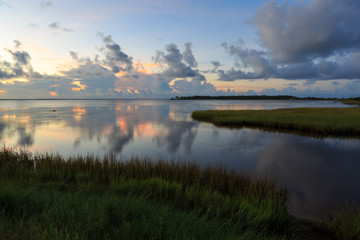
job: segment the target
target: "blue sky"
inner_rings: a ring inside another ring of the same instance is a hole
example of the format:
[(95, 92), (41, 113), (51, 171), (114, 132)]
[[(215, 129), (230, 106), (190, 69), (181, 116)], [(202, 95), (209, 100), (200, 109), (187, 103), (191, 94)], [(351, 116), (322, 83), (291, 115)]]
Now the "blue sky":
[(287, 94), (299, 96), (352, 97), (360, 95), (360, 24), (357, 19), (360, 14), (360, 2), (355, 0), (338, 1), (334, 0), (258, 1), (219, 1), (211, 0), (185, 1), (163, 0), (148, 1), (142, 0), (123, 1), (107, 0), (102, 1), (64, 0), (33, 1), (17, 0), (0, 0), (0, 7), (0, 98), (167, 98), (179, 95), (205, 95), (266, 94), (270, 95)]

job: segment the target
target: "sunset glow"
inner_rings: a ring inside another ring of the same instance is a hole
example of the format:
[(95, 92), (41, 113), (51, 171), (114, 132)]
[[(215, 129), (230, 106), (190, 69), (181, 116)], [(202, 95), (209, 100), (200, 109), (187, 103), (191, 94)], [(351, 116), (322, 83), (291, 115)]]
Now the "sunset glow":
[(84, 108), (78, 107), (76, 107), (71, 110), (75, 113), (85, 114), (86, 113), (86, 109)]
[(12, 2), (6, 0), (0, 2), (0, 18), (4, 22), (13, 21), (0, 27), (3, 33), (0, 45), (0, 98), (45, 98), (49, 97), (64, 98), (168, 99), (175, 96), (210, 95), (290, 95), (302, 97), (357, 97), (360, 93), (360, 76), (359, 72), (360, 52), (357, 39), (360, 33), (360, 24), (358, 20), (360, 5), (356, 2), (328, 0), (290, 1), (278, 1), (262, 0), (258, 1), (196, 2), (185, 0), (180, 3), (171, 1), (167, 4), (143, 1), (124, 1), (120, 3), (107, 0), (101, 2), (91, 1), (86, 9), (78, 2), (69, 7), (69, 2), (41, 1), (35, 4), (24, 0)]
[(52, 91), (50, 91), (49, 94), (54, 97), (58, 96), (58, 94), (56, 92)]
[(74, 87), (73, 86), (72, 91), (76, 91), (85, 90), (86, 86), (87, 87), (85, 84), (81, 84), (81, 82), (79, 81), (73, 81), (72, 84), (77, 86), (79, 87)]

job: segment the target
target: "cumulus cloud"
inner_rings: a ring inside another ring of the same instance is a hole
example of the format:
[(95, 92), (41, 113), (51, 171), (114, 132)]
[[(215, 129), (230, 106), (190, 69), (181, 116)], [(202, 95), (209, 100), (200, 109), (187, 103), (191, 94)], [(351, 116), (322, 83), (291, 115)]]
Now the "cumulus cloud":
[(120, 45), (114, 42), (111, 35), (105, 36), (104, 35), (104, 34), (99, 32), (97, 35), (102, 39), (104, 46), (103, 51), (106, 51), (106, 58), (104, 61), (105, 64), (109, 65), (114, 73), (117, 73), (121, 71), (127, 71), (132, 70), (133, 64), (132, 57), (131, 57), (122, 51)]
[(360, 12), (360, 2), (353, 0), (340, 1), (330, 0), (326, 1), (320, 0), (314, 0), (300, 5), (291, 5), (286, 2), (280, 4), (275, 1), (271, 1), (263, 5), (257, 12), (252, 23), (257, 27), (258, 33), (263, 50), (247, 48), (242, 40), (235, 44), (223, 43), (222, 45), (227, 53), (235, 58), (234, 68), (226, 71), (218, 69), (219, 80), (230, 81), (245, 79), (260, 79), (277, 78), (294, 80), (295, 79), (306, 79), (313, 83), (318, 80), (347, 79), (360, 79), (359, 67), (360, 53), (360, 23), (358, 19)]
[(193, 55), (191, 50), (192, 44), (189, 42), (185, 44), (185, 50), (182, 55), (180, 51), (177, 46), (178, 45), (173, 44), (169, 44), (165, 46), (165, 51), (157, 51), (156, 56), (153, 58), (156, 63), (164, 64), (168, 67), (164, 71), (158, 74), (160, 78), (166, 79), (170, 79), (170, 81), (176, 78), (190, 78), (193, 80), (206, 81), (205, 76), (200, 73), (198, 69), (191, 68), (198, 65)]
[(138, 71), (139, 66), (131, 71), (127, 71), (125, 75), (116, 80), (115, 86), (119, 94), (125, 95), (134, 94), (138, 96), (153, 97), (169, 97), (179, 95), (204, 94), (208, 95), (211, 94), (216, 93), (216, 89), (211, 83), (207, 83), (204, 75), (201, 74), (198, 69), (195, 69), (197, 62), (191, 50), (192, 46), (190, 42), (184, 43), (184, 50), (182, 53), (176, 44), (169, 44), (165, 46), (165, 50), (158, 50), (153, 58), (154, 62), (160, 66), (162, 66), (160, 70), (151, 74)]
[(257, 12), (254, 19), (254, 24), (257, 28), (260, 39), (264, 45), (272, 54), (277, 62), (285, 63), (311, 60), (318, 57), (329, 57), (336, 53), (345, 53), (360, 48), (360, 22), (358, 21), (360, 10), (360, 2), (356, 0), (347, 0), (343, 1), (331, 0), (313, 0), (307, 4), (299, 6), (289, 5), (287, 2), (280, 4), (275, 1), (271, 1), (263, 5)]
[[(18, 96), (32, 98), (45, 98), (49, 97), (66, 98), (164, 98), (173, 97), (177, 95), (189, 95), (202, 94), (207, 95), (220, 94), (211, 83), (206, 82), (205, 78), (195, 67), (197, 62), (191, 50), (192, 46), (189, 42), (185, 44), (183, 53), (175, 44), (167, 44), (164, 51), (157, 51), (156, 56), (153, 60), (157, 63), (149, 64), (158, 67), (158, 71), (153, 72), (146, 69), (145, 65), (138, 63), (134, 64), (131, 56), (122, 51), (119, 44), (114, 41), (111, 36), (106, 36), (99, 34), (102, 40), (103, 46), (100, 50), (101, 54), (94, 57), (80, 56), (76, 51), (69, 51), (72, 60), (76, 62), (71, 69), (60, 72), (61, 76), (53, 75), (45, 75), (33, 71), (31, 64), (31, 58), (28, 53), (17, 48), (14, 50), (7, 50), (14, 60), (12, 62), (2, 61), (0, 64), (0, 79), (12, 79), (18, 77), (26, 78), (26, 81), (16, 82), (13, 81), (5, 86), (5, 82), (1, 82), (5, 87), (3, 91), (6, 96)], [(21, 41), (13, 41), (16, 45), (20, 46)]]
[(74, 30), (72, 29), (61, 27), (59, 23), (58, 22), (54, 22), (52, 24), (51, 22), (48, 26), (52, 29), (55, 30), (61, 30), (67, 32), (73, 32)]
[(185, 50), (182, 55), (183, 55), (183, 58), (186, 63), (191, 67), (197, 67), (198, 65), (196, 60), (192, 52), (192, 43), (190, 42), (188, 42), (184, 44), (185, 48)]
[(212, 95), (217, 94), (217, 91), (215, 87), (211, 83), (196, 81), (176, 80), (178, 81), (175, 81), (172, 87), (176, 94), (181, 95)]
[(6, 50), (11, 56), (12, 57), (12, 61), (11, 62), (4, 60), (5, 61), (0, 61), (0, 79), (9, 79), (18, 77), (22, 77), (31, 75), (33, 72), (33, 70), (30, 62), (31, 58), (29, 54), (25, 51), (20, 51)]
[(360, 51), (349, 52), (345, 55), (341, 54), (334, 55), (333, 59), (321, 58), (317, 58), (310, 61), (281, 64), (275, 61), (270, 53), (265, 51), (245, 48), (236, 44), (232, 44), (222, 43), (223, 46), (228, 54), (235, 57), (235, 68), (226, 71), (219, 69), (218, 71), (219, 80), (226, 81), (231, 81), (243, 79), (251, 79), (249, 80), (276, 78), (292, 80), (305, 79), (314, 82), (318, 80), (351, 79), (360, 79), (360, 62)]

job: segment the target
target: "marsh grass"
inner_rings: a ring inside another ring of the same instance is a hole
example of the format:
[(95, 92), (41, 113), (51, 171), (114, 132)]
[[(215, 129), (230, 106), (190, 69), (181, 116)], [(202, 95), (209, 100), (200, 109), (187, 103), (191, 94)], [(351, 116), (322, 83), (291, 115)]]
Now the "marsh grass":
[(347, 99), (344, 99), (340, 100), (343, 104), (354, 105), (359, 105), (360, 107), (360, 98), (351, 98)]
[(239, 127), (244, 126), (262, 128), (266, 130), (274, 130), (298, 133), (302, 133), (306, 135), (312, 135), (322, 137), (331, 136), (360, 137), (360, 108), (292, 108), (290, 109), (258, 110), (219, 110), (197, 111), (192, 114), (192, 117), (197, 120), (209, 122), (218, 126), (233, 127)]
[(349, 204), (343, 209), (339, 209), (329, 217), (325, 217), (320, 221), (318, 225), (319, 229), (325, 232), (329, 232), (333, 235), (340, 239), (344, 239), (355, 240), (360, 239), (360, 211), (359, 207), (355, 204)]
[(106, 156), (102, 159), (90, 156), (81, 156), (65, 159), (58, 155), (48, 154), (35, 154), (25, 151), (3, 148), (0, 153), (0, 235), (6, 239), (239, 239), (282, 239), (286, 236), (291, 219), (287, 210), (287, 193), (279, 189), (275, 182), (267, 178), (256, 178), (227, 171), (220, 167), (215, 168), (209, 167), (202, 169), (193, 162), (169, 162), (161, 160), (155, 162), (148, 159), (133, 158), (127, 161), (116, 160), (114, 156)]
[(112, 155), (101, 158), (91, 156), (64, 158), (59, 155), (47, 154), (35, 154), (22, 150), (12, 150), (4, 147), (0, 152), (0, 239), (332, 239), (336, 236), (340, 239), (356, 239), (359, 235), (358, 224), (360, 218), (352, 215), (339, 213), (329, 221), (324, 221), (320, 224), (301, 221), (291, 216), (287, 208), (287, 192), (283, 190), (272, 179), (238, 174), (233, 171), (227, 171), (220, 167), (211, 167), (201, 168), (193, 162), (176, 162), (135, 158), (119, 161)]

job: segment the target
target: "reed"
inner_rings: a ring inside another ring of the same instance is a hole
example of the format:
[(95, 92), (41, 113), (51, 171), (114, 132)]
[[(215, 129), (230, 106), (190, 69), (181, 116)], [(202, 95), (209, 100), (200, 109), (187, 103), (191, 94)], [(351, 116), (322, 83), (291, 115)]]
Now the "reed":
[(360, 137), (360, 108), (292, 108), (290, 109), (258, 110), (237, 110), (227, 111), (219, 110), (197, 111), (192, 114), (192, 117), (197, 120), (209, 122), (219, 126), (232, 127), (240, 127), (244, 126), (262, 128), (267, 130), (286, 131), (301, 133), (308, 135), (323, 136), (341, 136)]
[(335, 237), (342, 239), (359, 239), (359, 219), (347, 214), (337, 214), (335, 218), (322, 224), (306, 223), (306, 231), (301, 226), (305, 223), (291, 216), (287, 208), (287, 192), (279, 188), (275, 181), (268, 178), (243, 175), (217, 167), (201, 168), (193, 162), (178, 162), (134, 157), (129, 160), (119, 160), (111, 155), (102, 158), (91, 156), (81, 156), (66, 158), (52, 154), (33, 154), (27, 151), (4, 148), (0, 152), (0, 235), (2, 239), (306, 239), (310, 236), (319, 236), (326, 240)]
[(339, 209), (329, 217), (324, 217), (318, 224), (319, 229), (325, 232), (329, 232), (333, 235), (340, 239), (353, 240), (360, 239), (360, 211), (359, 207), (355, 204), (349, 204), (343, 209)]
[(114, 155), (101, 158), (90, 156), (79, 156), (65, 159), (59, 155), (47, 154), (35, 154), (25, 151), (3, 148), (0, 154), (0, 235), (8, 239), (25, 239), (32, 235), (34, 239), (111, 239), (115, 238), (146, 239), (148, 235), (155, 239), (186, 239), (190, 238), (201, 239), (236, 239), (242, 236), (246, 239), (278, 239), (287, 234), (286, 230), (290, 220), (286, 205), (287, 197), (286, 191), (280, 191), (275, 182), (267, 178), (257, 178), (225, 171), (222, 167), (207, 167), (203, 170), (193, 162), (168, 162), (164, 160), (153, 161), (149, 159), (133, 158), (129, 160), (116, 160)]

